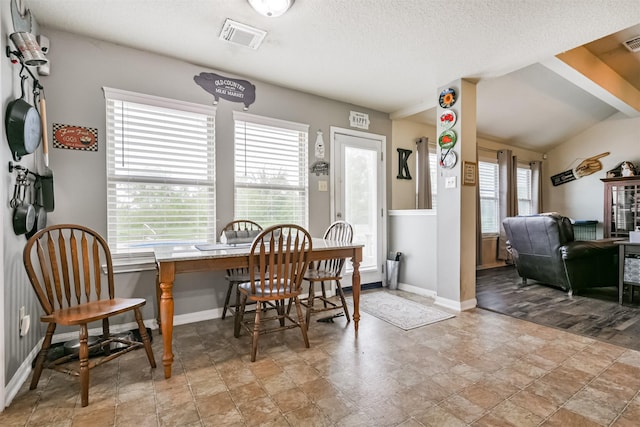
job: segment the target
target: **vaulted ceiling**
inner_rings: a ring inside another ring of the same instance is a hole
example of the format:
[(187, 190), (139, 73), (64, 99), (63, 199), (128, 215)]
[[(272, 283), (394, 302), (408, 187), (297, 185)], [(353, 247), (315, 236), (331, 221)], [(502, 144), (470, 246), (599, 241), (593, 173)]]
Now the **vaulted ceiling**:
[[(640, 8), (637, 0), (471, 0), (353, 0), (297, 0), (286, 15), (273, 19), (258, 15), (245, 0), (16, 0), (29, 9), (42, 27), (67, 31), (165, 55), (246, 78), (252, 78), (389, 113), (392, 118), (405, 118), (435, 124), (435, 108), (438, 88), (462, 77), (478, 81), (478, 134), (510, 144), (543, 152), (618, 112), (632, 116), (640, 114), (640, 53), (631, 53), (620, 43), (640, 34)], [(226, 18), (267, 31), (263, 44), (256, 50), (218, 39)]]

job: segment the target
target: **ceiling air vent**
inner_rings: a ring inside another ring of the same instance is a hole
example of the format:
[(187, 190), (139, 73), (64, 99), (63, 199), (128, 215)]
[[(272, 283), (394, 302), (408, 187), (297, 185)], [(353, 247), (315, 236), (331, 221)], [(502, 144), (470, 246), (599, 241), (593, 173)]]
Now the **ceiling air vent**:
[(622, 43), (630, 51), (635, 53), (640, 52), (640, 36), (637, 36)]
[(256, 49), (259, 47), (266, 35), (266, 31), (262, 30), (234, 21), (230, 19), (226, 19), (220, 35), (220, 39), (229, 42)]

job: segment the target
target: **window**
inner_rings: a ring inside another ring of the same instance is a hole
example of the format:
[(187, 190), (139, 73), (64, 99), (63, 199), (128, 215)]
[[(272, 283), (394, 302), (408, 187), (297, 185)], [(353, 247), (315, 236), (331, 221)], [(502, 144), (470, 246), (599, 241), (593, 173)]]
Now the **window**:
[(517, 167), (517, 186), (518, 208), (518, 215), (532, 215), (532, 194), (531, 171), (530, 167)]
[(151, 246), (178, 242), (188, 244), (215, 242), (215, 204), (214, 135), (215, 107), (207, 106), (112, 89), (105, 86), (107, 147), (107, 238), (113, 254), (127, 254), (149, 252)]
[(481, 214), (481, 229), (482, 233), (499, 233), (499, 206), (498, 202), (499, 198), (498, 189), (498, 167), (497, 163), (478, 161), (479, 186)]
[(429, 148), (429, 165), (431, 185), (432, 203), (432, 209), (437, 209), (437, 166), (438, 168), (437, 155), (435, 149)]
[(250, 219), (265, 227), (280, 223), (292, 223), (308, 228), (308, 125), (267, 118), (236, 111), (234, 115), (235, 129), (235, 179), (234, 212), (235, 218)]

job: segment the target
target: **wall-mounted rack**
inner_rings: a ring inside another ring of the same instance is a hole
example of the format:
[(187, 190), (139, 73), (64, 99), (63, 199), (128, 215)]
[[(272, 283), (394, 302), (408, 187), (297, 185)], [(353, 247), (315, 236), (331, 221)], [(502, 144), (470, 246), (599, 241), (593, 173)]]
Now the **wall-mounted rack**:
[(21, 72), (25, 69), (34, 81), (34, 88), (40, 89), (44, 89), (36, 77), (27, 65), (23, 62), (23, 58), (19, 50), (13, 51), (8, 45), (6, 48), (6, 56), (10, 59), (12, 63), (16, 64), (20, 63), (22, 67)]
[(27, 176), (32, 175), (34, 179), (41, 179), (44, 177), (18, 164), (14, 164), (11, 160), (9, 163), (9, 172), (12, 173), (16, 170), (18, 174), (23, 173)]

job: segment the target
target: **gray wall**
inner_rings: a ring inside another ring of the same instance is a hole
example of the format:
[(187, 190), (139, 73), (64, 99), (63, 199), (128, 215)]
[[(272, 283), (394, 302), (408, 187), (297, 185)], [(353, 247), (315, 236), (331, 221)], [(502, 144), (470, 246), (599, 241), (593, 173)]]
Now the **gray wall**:
[[(0, 175), (0, 195), (4, 207), (0, 215), (2, 226), (0, 233), (2, 237), (2, 248), (0, 254), (2, 261), (2, 274), (0, 284), (2, 291), (2, 317), (4, 336), (4, 381), (6, 385), (40, 339), (38, 328), (31, 328), (31, 332), (26, 337), (20, 337), (18, 317), (20, 307), (24, 306), (32, 321), (32, 325), (39, 320), (39, 309), (22, 264), (22, 249), (26, 241), (25, 236), (16, 236), (13, 231), (12, 222), (13, 210), (8, 204), (13, 195), (13, 188), (15, 181), (15, 173), (8, 173), (8, 162), (13, 161), (5, 133), (4, 124), (0, 133), (0, 162), (3, 171)], [(21, 66), (12, 64), (4, 55), (8, 40), (8, 35), (14, 33), (9, 0), (1, 0), (0, 5), (2, 60), (0, 62), (0, 97), (2, 101), (2, 116), (3, 124), (7, 105), (20, 96), (20, 80), (18, 76)], [(35, 164), (35, 155), (24, 156), (20, 164), (32, 170)], [(29, 79), (26, 89), (29, 93), (27, 100), (32, 103), (31, 94), (32, 80)], [(37, 23), (33, 23), (33, 31), (38, 32)]]
[(438, 256), (437, 249), (437, 212), (433, 210), (395, 210), (389, 212), (388, 225), (388, 253), (402, 252), (399, 273), (399, 285), (401, 289), (433, 297), (437, 295), (438, 288), (437, 279)]
[[(106, 213), (105, 116), (103, 86), (210, 105), (214, 98), (194, 83), (193, 76), (203, 72), (213, 72), (247, 79), (256, 85), (256, 101), (250, 108), (249, 113), (310, 124), (310, 157), (317, 129), (323, 130), (327, 146), (330, 125), (349, 128), (349, 111), (354, 110), (369, 114), (371, 123), (369, 132), (384, 135), (391, 140), (391, 123), (387, 114), (268, 84), (249, 76), (234, 76), (220, 69), (214, 70), (151, 53), (136, 50), (101, 41), (82, 38), (70, 33), (44, 28), (41, 33), (50, 38), (51, 75), (41, 78), (46, 92), (49, 139), (53, 123), (98, 128), (98, 153), (50, 148), (50, 167), (54, 173), (56, 208), (48, 217), (50, 224), (67, 222), (84, 224), (106, 235)], [(38, 320), (40, 308), (35, 304), (21, 261), (21, 252), (26, 239), (11, 234), (10, 218), (5, 216), (3, 222), (5, 275), (5, 304), (5, 383), (9, 381), (42, 335), (44, 329), (35, 321), (34, 327), (27, 337), (17, 341), (17, 306), (27, 305), (33, 320)], [(216, 129), (217, 205), (218, 229), (233, 218), (233, 129), (232, 110), (242, 110), (242, 104), (221, 100), (217, 108)], [(221, 305), (226, 286), (222, 273), (184, 274), (176, 280), (174, 291), (176, 316), (216, 308)], [(155, 318), (155, 273), (151, 271), (116, 275), (117, 296), (136, 296), (148, 298), (143, 314), (145, 319)], [(310, 174), (309, 228), (313, 235), (321, 236), (330, 222), (330, 193), (317, 191), (319, 177)], [(17, 71), (2, 60), (2, 97), (5, 105), (15, 95), (16, 81), (6, 74)], [(3, 177), (2, 195), (7, 207), (14, 180), (5, 173)], [(11, 157), (5, 141), (0, 155), (4, 165)], [(23, 163), (27, 165), (40, 160), (40, 153), (26, 157)], [(2, 16), (4, 29), (7, 14), (3, 3)], [(122, 322), (133, 321), (125, 317)]]

